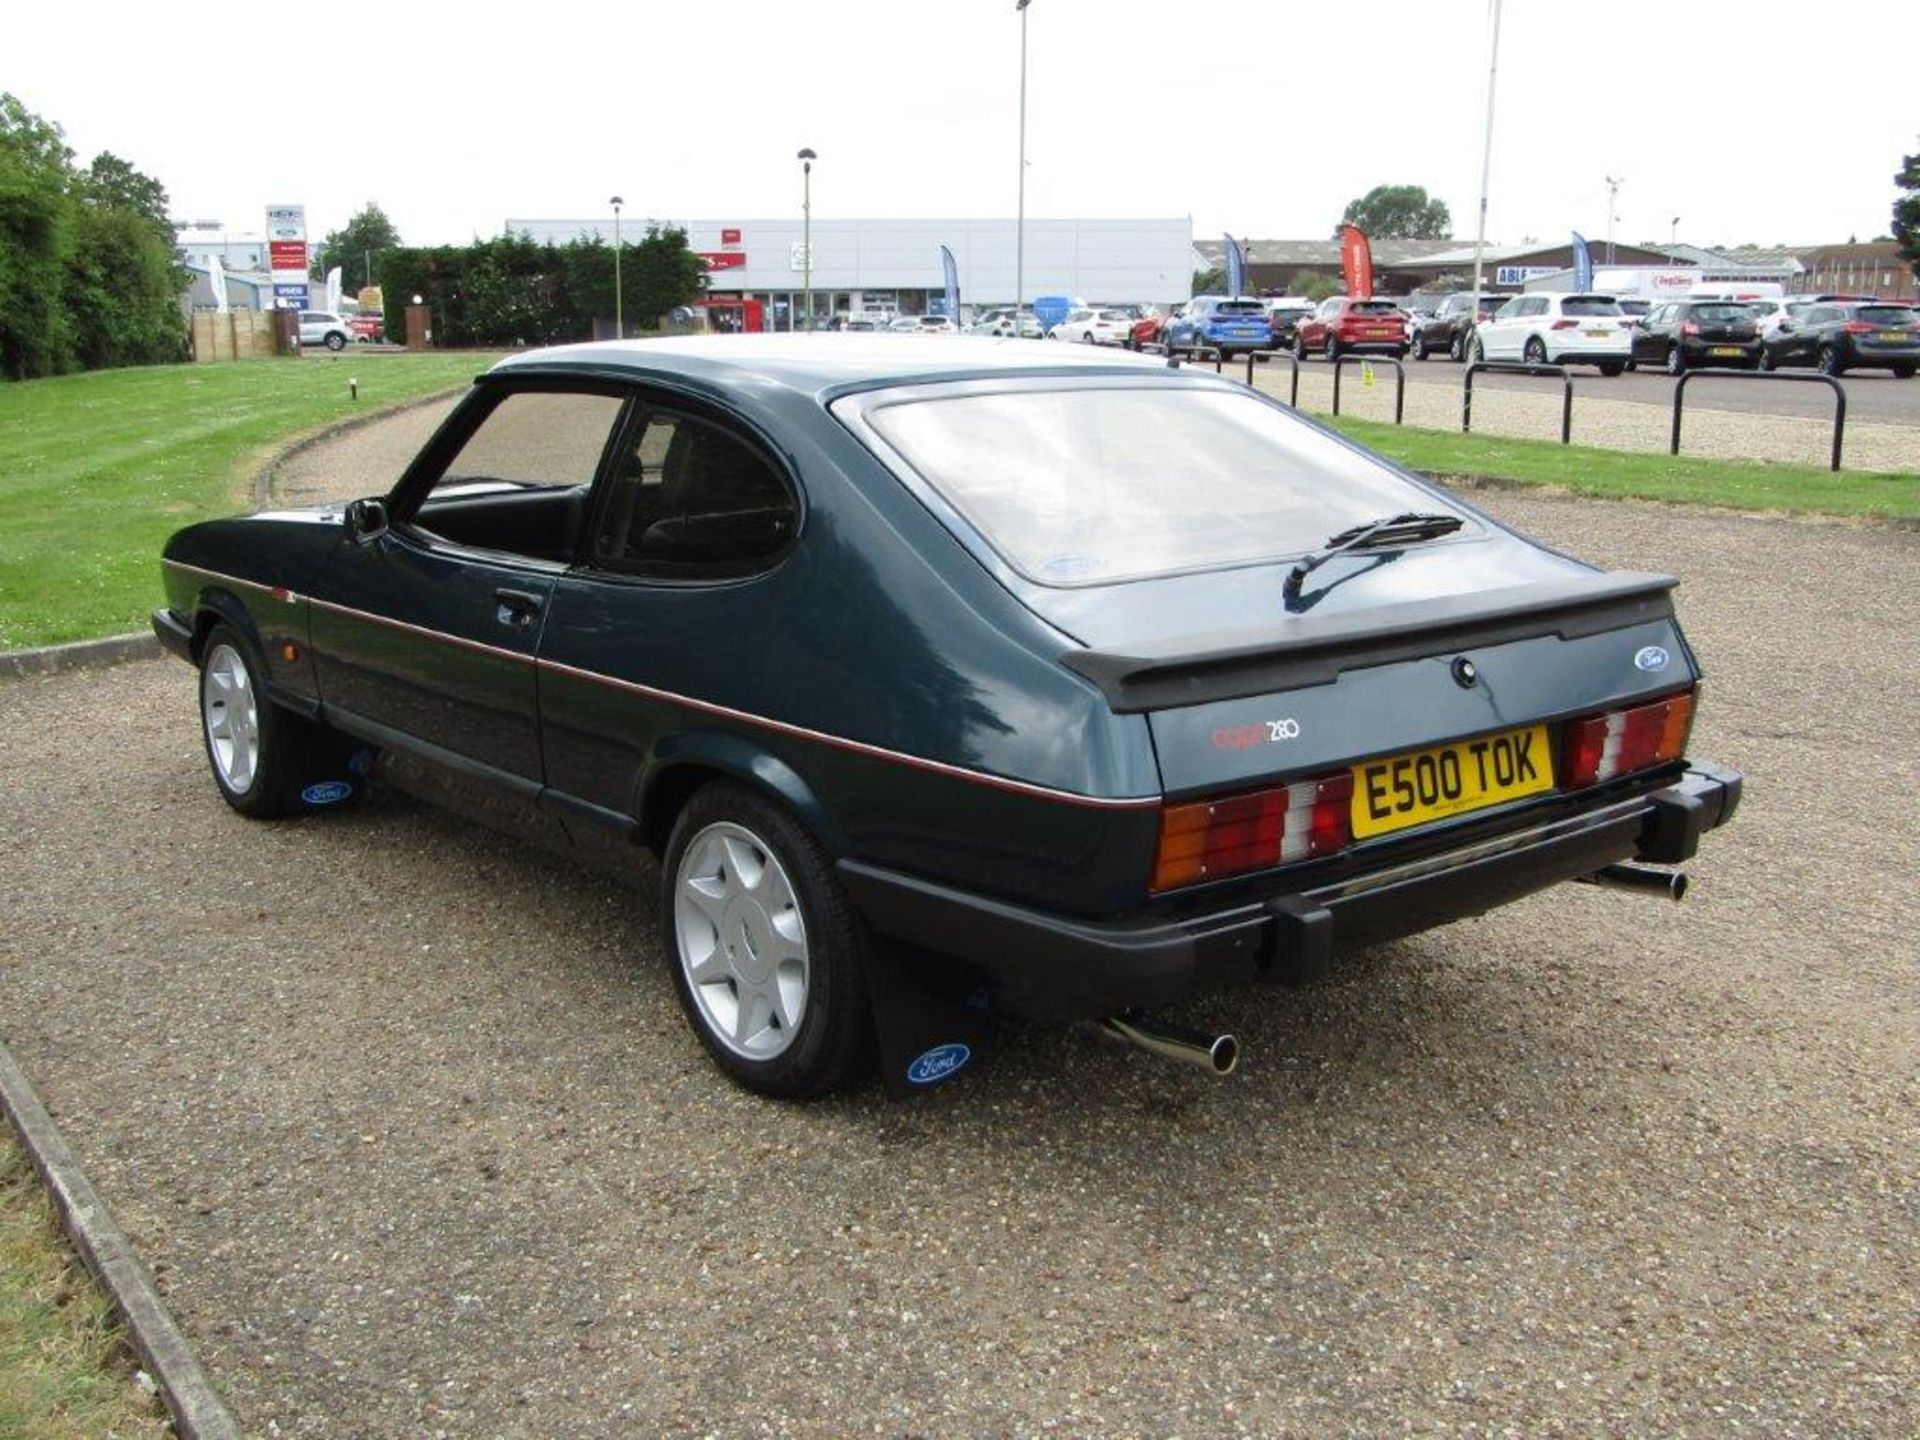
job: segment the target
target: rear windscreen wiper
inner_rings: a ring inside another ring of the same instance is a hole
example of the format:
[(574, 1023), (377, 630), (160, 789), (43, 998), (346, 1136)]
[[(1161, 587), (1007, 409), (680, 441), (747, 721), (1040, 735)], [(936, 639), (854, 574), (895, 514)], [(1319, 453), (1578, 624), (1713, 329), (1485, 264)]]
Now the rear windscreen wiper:
[(1293, 567), (1283, 587), (1283, 594), (1290, 599), (1298, 597), (1305, 579), (1315, 569), (1341, 554), (1396, 546), (1440, 537), (1461, 529), (1465, 522), (1460, 516), (1437, 513), (1408, 512), (1385, 518), (1366, 522), (1333, 535), (1319, 548), (1301, 557)]

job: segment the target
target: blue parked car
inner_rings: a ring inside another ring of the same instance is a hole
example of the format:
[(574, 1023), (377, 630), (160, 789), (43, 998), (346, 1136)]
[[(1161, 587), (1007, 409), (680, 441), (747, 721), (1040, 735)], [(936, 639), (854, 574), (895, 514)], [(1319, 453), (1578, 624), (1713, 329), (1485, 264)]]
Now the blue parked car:
[(1166, 328), (1164, 343), (1170, 353), (1194, 352), (1206, 347), (1219, 351), (1223, 359), (1231, 359), (1235, 354), (1271, 348), (1271, 332), (1265, 306), (1258, 299), (1200, 296), (1191, 301), (1183, 313), (1169, 322)]

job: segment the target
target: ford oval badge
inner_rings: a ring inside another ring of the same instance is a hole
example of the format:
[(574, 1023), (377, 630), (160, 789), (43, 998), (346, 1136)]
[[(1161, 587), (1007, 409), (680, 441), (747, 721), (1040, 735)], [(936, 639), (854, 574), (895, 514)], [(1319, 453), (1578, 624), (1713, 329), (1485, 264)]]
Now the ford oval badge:
[(335, 780), (313, 784), (302, 790), (300, 798), (306, 804), (312, 806), (328, 806), (351, 799), (355, 788), (348, 782)]
[(1651, 672), (1665, 669), (1669, 662), (1670, 656), (1665, 648), (1658, 646), (1646, 646), (1637, 651), (1634, 657), (1634, 665), (1641, 670)]
[(963, 1043), (953, 1042), (940, 1045), (923, 1053), (911, 1062), (907, 1070), (907, 1080), (916, 1085), (932, 1085), (948, 1079), (971, 1060), (971, 1049)]

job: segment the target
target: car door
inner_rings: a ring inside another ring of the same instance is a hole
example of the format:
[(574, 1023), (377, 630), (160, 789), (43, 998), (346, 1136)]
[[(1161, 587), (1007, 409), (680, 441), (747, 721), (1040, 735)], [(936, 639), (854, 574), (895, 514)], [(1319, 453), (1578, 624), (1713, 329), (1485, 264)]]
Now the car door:
[(322, 703), (331, 723), (384, 746), (421, 755), (470, 777), (530, 793), (542, 782), (534, 659), (554, 582), (573, 559), (586, 519), (591, 488), (626, 402), (625, 391), (610, 385), (528, 378), (484, 382), (433, 440), (390, 496), (385, 527), (362, 525), (339, 546), (314, 583), (310, 639)]
[(747, 428), (722, 411), (675, 396), (642, 392), (597, 494), (580, 563), (556, 578), (539, 653), (542, 739), (552, 808), (588, 823), (576, 838), (621, 830), (637, 816), (642, 775), (693, 727), (713, 727), (718, 706), (751, 707), (769, 627), (779, 566), (796, 540), (802, 511), (792, 475)]
[(1515, 337), (1521, 324), (1526, 302), (1525, 297), (1515, 297), (1504, 304), (1485, 325), (1480, 327), (1481, 347), (1487, 359), (1506, 359), (1518, 353), (1519, 345)]
[(1642, 322), (1632, 333), (1630, 355), (1636, 361), (1656, 361), (1663, 358), (1665, 348), (1664, 327), (1674, 307), (1670, 305), (1659, 305), (1649, 312)]

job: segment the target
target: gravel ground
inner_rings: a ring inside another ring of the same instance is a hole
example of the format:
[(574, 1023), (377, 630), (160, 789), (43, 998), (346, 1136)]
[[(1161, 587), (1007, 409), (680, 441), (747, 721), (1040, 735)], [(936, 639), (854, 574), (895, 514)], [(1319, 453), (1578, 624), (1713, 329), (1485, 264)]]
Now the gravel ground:
[(756, 1101), (721, 1080), (680, 1018), (655, 937), (655, 902), (394, 795), (292, 824), (246, 823), (217, 801), (195, 734), (192, 673), (170, 660), (0, 686), (0, 1024), (246, 1424), (277, 1436), (903, 1435), (1913, 1437), (1920, 1418), (1920, 1001), (1916, 925), (1920, 537), (1906, 531), (1488, 492), (1489, 509), (1603, 563), (1679, 572), (1687, 627), (1711, 675), (1695, 747), (1749, 773), (1747, 804), (1696, 864), (1684, 906), (1576, 886), (1356, 958), (1320, 989), (1213, 997), (1181, 1018), (1238, 1032), (1243, 1071), (1224, 1083), (1068, 1029), (1008, 1026), (990, 1066), (907, 1107), (872, 1089), (801, 1109)]
[[(1687, 456), (1751, 459), (1825, 466), (1830, 462), (1831, 419), (1710, 409), (1711, 385), (1701, 381), (1689, 388), (1681, 452)], [(1608, 379), (1575, 369), (1572, 444), (1665, 454), (1670, 443), (1671, 405), (1607, 398)], [(1476, 434), (1559, 440), (1562, 396), (1476, 385), (1472, 426)], [(1874, 473), (1920, 470), (1920, 435), (1912, 425), (1848, 420), (1843, 443), (1843, 468)], [(1455, 431), (1460, 425), (1463, 368), (1437, 360), (1408, 363), (1404, 424)], [(1390, 365), (1377, 368), (1375, 385), (1365, 387), (1359, 367), (1348, 365), (1342, 379), (1342, 413), (1382, 421), (1393, 419), (1394, 381)], [(1332, 372), (1324, 363), (1311, 361), (1301, 367), (1300, 401), (1307, 409), (1331, 410)], [(1291, 390), (1291, 367), (1283, 362), (1255, 366), (1255, 385), (1284, 399)], [(1226, 367), (1226, 373), (1245, 379), (1245, 361)]]

